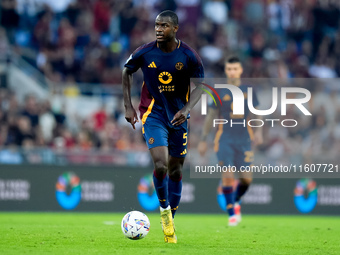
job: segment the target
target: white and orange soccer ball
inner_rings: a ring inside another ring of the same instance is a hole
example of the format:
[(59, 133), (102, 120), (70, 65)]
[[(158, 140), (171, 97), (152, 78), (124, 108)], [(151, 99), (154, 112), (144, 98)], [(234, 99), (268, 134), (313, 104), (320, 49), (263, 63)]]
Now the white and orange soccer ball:
[(149, 233), (150, 227), (150, 222), (148, 218), (144, 213), (137, 211), (131, 211), (126, 214), (123, 218), (121, 224), (121, 228), (124, 235), (128, 238), (134, 240), (142, 239), (143, 238)]

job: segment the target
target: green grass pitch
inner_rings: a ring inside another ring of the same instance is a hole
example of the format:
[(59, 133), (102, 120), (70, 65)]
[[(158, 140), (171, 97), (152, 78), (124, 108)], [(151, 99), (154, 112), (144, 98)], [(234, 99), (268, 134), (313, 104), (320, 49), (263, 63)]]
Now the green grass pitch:
[(223, 215), (178, 214), (175, 220), (178, 239), (178, 244), (164, 244), (159, 214), (147, 213), (151, 223), (150, 233), (144, 239), (135, 241), (125, 238), (122, 233), (120, 223), (124, 214), (115, 213), (109, 214), (71, 213), (0, 213), (0, 254), (8, 255), (13, 254), (83, 254), (183, 254), (187, 255), (194, 254), (282, 254), (340, 254), (340, 217), (285, 216), (251, 216), (245, 215), (240, 225), (232, 228), (227, 226), (227, 216)]

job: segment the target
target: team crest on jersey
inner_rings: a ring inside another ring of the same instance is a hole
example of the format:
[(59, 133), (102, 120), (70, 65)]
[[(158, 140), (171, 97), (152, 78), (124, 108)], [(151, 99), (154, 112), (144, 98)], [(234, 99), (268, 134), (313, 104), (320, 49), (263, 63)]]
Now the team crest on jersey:
[(183, 63), (179, 62), (177, 62), (175, 66), (176, 69), (178, 70), (182, 70), (183, 66), (184, 66)]
[(154, 137), (153, 139), (152, 137), (148, 140), (149, 144), (153, 144), (154, 142)]
[(172, 80), (172, 75), (168, 72), (163, 72), (159, 74), (158, 78), (161, 83), (165, 84), (169, 84)]

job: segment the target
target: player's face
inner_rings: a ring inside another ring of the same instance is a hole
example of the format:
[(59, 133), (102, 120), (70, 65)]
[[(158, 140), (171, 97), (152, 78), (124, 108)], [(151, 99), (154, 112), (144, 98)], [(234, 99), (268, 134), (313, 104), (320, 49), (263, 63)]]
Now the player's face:
[(239, 79), (241, 76), (243, 72), (243, 69), (241, 63), (226, 63), (225, 66), (225, 73), (228, 78), (233, 79)]
[(160, 42), (170, 41), (175, 38), (175, 35), (178, 29), (178, 26), (175, 26), (171, 20), (171, 18), (169, 17), (163, 17), (157, 16), (155, 23), (155, 29), (157, 41)]

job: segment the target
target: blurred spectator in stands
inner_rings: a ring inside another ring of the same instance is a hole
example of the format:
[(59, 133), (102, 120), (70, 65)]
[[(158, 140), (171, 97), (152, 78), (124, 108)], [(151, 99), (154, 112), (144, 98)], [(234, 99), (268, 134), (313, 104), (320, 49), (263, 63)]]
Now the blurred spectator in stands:
[(80, 5), (78, 1), (72, 1), (74, 2), (70, 3), (64, 13), (64, 15), (70, 22), (73, 27), (77, 26), (76, 25), (76, 22), (78, 18), (82, 11)]
[(114, 109), (114, 111), (112, 115), (113, 118), (116, 122), (123, 114), (124, 116), (124, 107), (123, 100), (120, 96), (117, 100), (116, 105)]
[(156, 2), (155, 9), (159, 10), (157, 11), (160, 12), (166, 10), (170, 10), (176, 12), (177, 6), (177, 4), (175, 0), (168, 0), (166, 1), (160, 1)]
[(27, 95), (25, 99), (25, 103), (24, 108), (22, 112), (22, 115), (28, 117), (28, 118), (30, 121), (30, 126), (31, 124), (34, 129), (39, 123), (38, 107), (36, 98), (32, 95)]
[(7, 99), (3, 103), (4, 110), (6, 110), (6, 112), (9, 116), (11, 114), (14, 115), (19, 114), (20, 112), (20, 108), (19, 103), (16, 96), (14, 92), (8, 92)]
[(62, 132), (62, 136), (65, 142), (65, 146), (68, 150), (69, 149), (74, 147), (76, 143), (74, 138), (73, 137), (72, 133), (67, 129), (65, 127)]
[(294, 1), (291, 6), (291, 17), (289, 25), (286, 29), (287, 31), (287, 35), (289, 39), (293, 39), (300, 47), (301, 44), (304, 39), (311, 39), (311, 32), (313, 27), (314, 21), (312, 17), (311, 10), (310, 11), (311, 8), (308, 2), (302, 1)]
[(228, 8), (225, 2), (226, 1), (218, 0), (214, 0), (210, 1), (206, 1), (203, 5), (203, 11), (206, 17), (213, 21), (213, 23), (221, 25), (227, 23), (228, 19)]
[[(24, 41), (27, 46), (31, 46), (31, 31), (32, 29), (36, 24), (38, 18), (38, 14), (40, 13), (43, 8), (44, 3), (40, 0), (17, 0), (17, 9), (18, 13), (20, 16), (20, 31), (19, 29), (21, 39), (19, 39)], [(21, 43), (19, 42), (20, 46), (22, 42)]]
[(111, 13), (110, 16), (109, 31), (111, 38), (112, 36), (112, 41), (118, 41), (120, 36), (120, 16), (119, 14), (121, 10), (121, 5), (122, 5), (120, 1), (115, 1), (113, 4), (112, 8), (110, 9)]
[(56, 149), (61, 152), (72, 149), (75, 147), (76, 143), (75, 139), (71, 131), (64, 127), (65, 128), (60, 127), (59, 130), (55, 130), (55, 133), (54, 138), (52, 142), (52, 147)]
[(0, 146), (6, 146), (6, 143), (8, 135), (8, 126), (5, 124), (4, 124), (0, 126)]
[(110, 118), (106, 122), (104, 130), (99, 134), (101, 140), (107, 140), (105, 139), (112, 141), (112, 144), (115, 144), (118, 140), (121, 135), (122, 131), (122, 129), (114, 119)]
[(66, 107), (65, 103), (61, 102), (56, 102), (56, 100), (53, 106), (52, 104), (52, 111), (54, 114), (56, 121), (57, 125), (63, 126), (65, 123), (67, 118), (66, 117), (65, 109)]
[(16, 144), (16, 135), (18, 131), (16, 119), (17, 115), (13, 114), (6, 114), (6, 118), (7, 124), (6, 122), (7, 130), (7, 137), (5, 143), (6, 146), (12, 144)]
[(56, 121), (54, 116), (51, 110), (51, 107), (49, 101), (45, 101), (40, 104), (39, 123), (41, 133), (45, 143), (50, 144), (52, 140), (53, 136), (53, 131), (56, 126)]
[(120, 16), (120, 26), (122, 45), (125, 50), (128, 50), (130, 46), (130, 40), (129, 35), (130, 35), (138, 20), (137, 14), (135, 9), (133, 7), (133, 1), (131, 0), (127, 0), (122, 2), (124, 3), (124, 4), (121, 9)]
[(84, 131), (80, 131), (77, 135), (76, 140), (76, 148), (80, 150), (90, 150), (92, 148), (93, 144), (88, 133)]
[(16, 9), (16, 0), (2, 0), (0, 4), (0, 11), (1, 11), (0, 15), (1, 21), (0, 19), (0, 24), (5, 30), (10, 44), (14, 45), (15, 43), (15, 33), (17, 28), (18, 28), (20, 17)]
[(42, 153), (35, 149), (35, 144), (33, 140), (31, 139), (24, 139), (22, 145), (22, 151), (24, 159), (27, 163), (34, 164), (39, 164), (43, 163)]
[(71, 26), (70, 21), (66, 18), (62, 18), (59, 25), (58, 30), (58, 47), (60, 48), (64, 48), (68, 49), (71, 48), (73, 49), (75, 45), (76, 39), (76, 33), (75, 29)]
[[(1, 27), (0, 28), (0, 63), (6, 63), (6, 62), (8, 58), (9, 45), (6, 34), (6, 30)], [(1, 12), (0, 14), (1, 16)]]
[(245, 20), (243, 21), (246, 21), (248, 26), (250, 26), (254, 27), (254, 26), (263, 24), (266, 16), (265, 14), (264, 3), (266, 1), (258, 0), (248, 0), (250, 1), (245, 1), (244, 12), (244, 16), (243, 16)]
[(111, 145), (109, 140), (103, 140), (101, 143), (100, 149), (99, 147), (100, 152), (106, 152), (110, 153), (110, 152), (112, 149), (112, 145)]
[(49, 8), (45, 6), (45, 9), (38, 15), (39, 19), (34, 28), (33, 33), (33, 40), (34, 46), (38, 48), (43, 47), (51, 43), (52, 41), (53, 32), (51, 24), (53, 19), (54, 14), (52, 12)]
[(57, 14), (61, 14), (66, 10), (68, 6), (76, 1), (77, 0), (59, 0), (57, 1), (45, 1), (46, 4), (50, 7), (53, 12)]
[(111, 11), (111, 7), (110, 0), (96, 0), (94, 4), (94, 25), (95, 31), (96, 31), (101, 34), (102, 33), (107, 33), (109, 30)]
[(12, 134), (14, 137), (15, 144), (20, 145), (20, 146), (23, 145), (23, 141), (27, 139), (34, 140), (35, 140), (35, 133), (32, 128), (30, 119), (26, 116), (20, 116), (16, 121), (16, 126), (13, 133)]
[(106, 105), (104, 104), (102, 104), (99, 110), (94, 113), (93, 115), (94, 127), (95, 131), (100, 131), (104, 130), (106, 122), (108, 117), (106, 111)]
[(262, 61), (263, 56), (266, 44), (266, 41), (264, 36), (263, 31), (259, 30), (255, 30), (251, 36), (250, 43), (250, 47), (249, 56), (253, 58), (253, 62), (255, 61), (257, 62)]
[(320, 56), (319, 58), (317, 58), (315, 63), (309, 68), (309, 73), (312, 77), (323, 78), (334, 78), (338, 76), (334, 70), (335, 66), (335, 62), (334, 59), (330, 58), (327, 58), (323, 60)]
[(270, 0), (268, 6), (267, 5), (268, 24), (268, 28), (273, 32), (278, 35), (282, 35), (283, 31), (283, 26), (282, 22), (283, 10), (281, 5), (280, 0)]
[(116, 144), (116, 149), (124, 151), (131, 150), (133, 145), (132, 144), (132, 138), (128, 129), (123, 129), (121, 135), (118, 140)]

